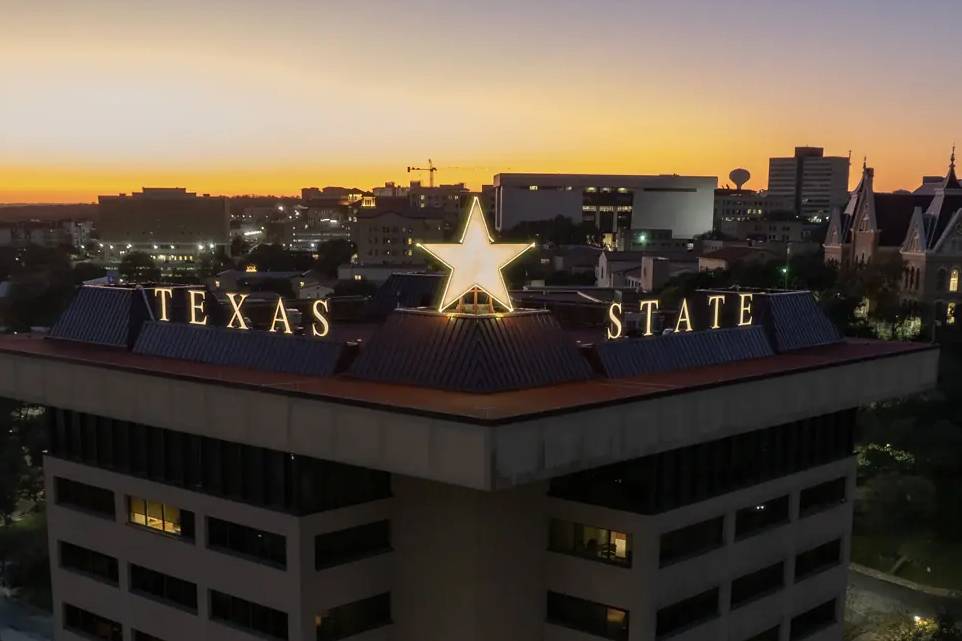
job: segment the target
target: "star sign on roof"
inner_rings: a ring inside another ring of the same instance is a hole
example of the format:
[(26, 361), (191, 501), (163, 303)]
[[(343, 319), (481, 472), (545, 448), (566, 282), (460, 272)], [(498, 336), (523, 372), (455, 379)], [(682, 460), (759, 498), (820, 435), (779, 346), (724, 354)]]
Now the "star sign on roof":
[(443, 311), (461, 300), (464, 295), (475, 289), (482, 291), (509, 311), (513, 310), (509, 294), (501, 270), (532, 247), (534, 243), (493, 243), (479, 201), (476, 196), (473, 200), (459, 243), (421, 243), (417, 245), (450, 269), (438, 311)]

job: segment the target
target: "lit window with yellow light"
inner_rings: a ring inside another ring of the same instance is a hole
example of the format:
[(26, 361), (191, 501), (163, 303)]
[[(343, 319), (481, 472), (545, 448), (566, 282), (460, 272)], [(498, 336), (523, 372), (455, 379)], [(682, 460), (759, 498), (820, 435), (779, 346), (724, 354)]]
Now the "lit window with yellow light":
[(960, 270), (957, 268), (951, 271), (949, 279), (949, 292), (959, 292), (959, 282)]
[(559, 519), (551, 519), (549, 531), (549, 550), (623, 566), (630, 567), (632, 554), (631, 549), (631, 535), (625, 532), (571, 522)]
[(956, 324), (956, 302), (949, 302), (946, 307), (946, 324), (952, 325)]
[(192, 512), (154, 500), (146, 499), (141, 497), (129, 496), (128, 500), (129, 514), (129, 522), (134, 525), (140, 526), (170, 535), (190, 539), (194, 538), (194, 516)]

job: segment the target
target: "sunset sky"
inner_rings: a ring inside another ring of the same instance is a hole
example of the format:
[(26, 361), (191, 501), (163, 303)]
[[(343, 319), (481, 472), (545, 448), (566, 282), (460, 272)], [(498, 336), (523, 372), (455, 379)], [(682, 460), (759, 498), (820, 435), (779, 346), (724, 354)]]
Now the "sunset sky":
[(853, 153), (853, 182), (864, 153), (876, 170), (877, 189), (915, 188), (922, 174), (943, 174), (952, 142), (962, 139), (962, 87), (955, 1), (788, 1), (503, 0), (343, 0), (169, 0), (164, 2), (128, 0), (0, 0), (0, 202), (77, 202), (148, 186), (184, 186), (198, 192), (291, 194), (308, 185), (374, 186), (387, 180), (408, 181), (405, 166), (435, 160), (440, 182), (488, 183), (497, 171), (672, 173), (727, 176), (729, 170), (742, 165), (754, 174), (748, 187), (765, 187), (769, 155), (790, 155), (795, 145), (822, 145), (832, 156)]

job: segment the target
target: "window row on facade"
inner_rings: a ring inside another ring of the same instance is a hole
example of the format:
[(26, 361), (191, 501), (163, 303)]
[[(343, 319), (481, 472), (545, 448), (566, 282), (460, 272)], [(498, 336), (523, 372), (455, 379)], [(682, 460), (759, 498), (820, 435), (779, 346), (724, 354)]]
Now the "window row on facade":
[[(630, 613), (626, 610), (555, 592), (549, 591), (547, 595), (546, 620), (550, 623), (567, 627), (595, 636), (616, 641), (628, 640)], [(656, 616), (656, 638), (660, 639), (669, 637), (719, 617), (719, 589), (715, 587), (658, 610)], [(836, 622), (836, 600), (833, 599), (795, 616), (790, 621), (789, 640), (799, 641)], [(743, 641), (778, 641), (780, 637), (780, 624), (744, 639)]]
[[(212, 589), (209, 593), (209, 617), (213, 621), (263, 637), (285, 640), (289, 638), (288, 613)], [(392, 623), (389, 592), (321, 611), (315, 617), (315, 633), (317, 641), (337, 641)], [(197, 585), (133, 564), (131, 568), (131, 592), (149, 598), (192, 612), (197, 614)], [(89, 638), (107, 641), (124, 641), (123, 628), (121, 623), (65, 602), (63, 606), (63, 624), (65, 629)], [(134, 641), (163, 641), (148, 632), (134, 629), (131, 636)]]
[[(706, 553), (724, 545), (724, 516), (715, 517), (664, 533), (660, 538), (660, 551), (659, 562), (662, 567)], [(734, 539), (740, 541), (780, 525), (787, 524), (790, 520), (788, 495), (782, 495), (761, 503), (736, 510)], [(799, 516), (803, 518), (846, 502), (847, 477), (839, 477), (801, 490), (799, 497)]]
[(559, 498), (644, 514), (659, 513), (851, 456), (854, 448), (854, 410), (846, 410), (809, 419), (680, 448), (552, 479), (549, 493)]
[[(662, 608), (657, 613), (657, 633), (658, 637), (668, 636), (716, 617), (720, 611), (719, 595), (721, 587), (717, 586), (698, 594)], [(785, 587), (785, 561), (778, 561), (736, 577), (731, 582), (729, 609), (736, 610), (761, 598), (777, 592)], [(795, 557), (793, 582), (797, 584), (821, 572), (838, 566), (841, 562), (841, 539), (836, 539), (799, 553)]]
[[(283, 569), (287, 567), (286, 536), (209, 516), (206, 520), (207, 547), (212, 550)], [(315, 536), (315, 568), (320, 570), (391, 551), (390, 524), (389, 520), (381, 520)], [(145, 497), (127, 496), (127, 523), (174, 538), (189, 542), (195, 542), (195, 514), (191, 511)], [(114, 493), (110, 490), (55, 476), (55, 499), (58, 504), (114, 520)], [(96, 559), (85, 561), (91, 565), (96, 565)], [(79, 561), (75, 564), (81, 570)]]
[(57, 457), (228, 499), (295, 514), (308, 514), (390, 497), (390, 475), (384, 472), (196, 435), (67, 410), (50, 408), (47, 412), (50, 435), (50, 454)]

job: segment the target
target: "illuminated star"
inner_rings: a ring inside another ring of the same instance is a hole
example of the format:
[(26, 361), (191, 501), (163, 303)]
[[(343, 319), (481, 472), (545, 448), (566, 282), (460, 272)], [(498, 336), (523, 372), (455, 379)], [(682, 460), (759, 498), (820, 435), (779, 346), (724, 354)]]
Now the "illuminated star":
[(426, 243), (418, 245), (447, 267), (450, 271), (439, 308), (441, 312), (459, 301), (466, 293), (476, 288), (482, 291), (509, 311), (513, 309), (506, 285), (501, 270), (534, 245), (518, 243), (494, 243), (488, 231), (478, 198), (474, 197), (460, 241), (456, 243)]

